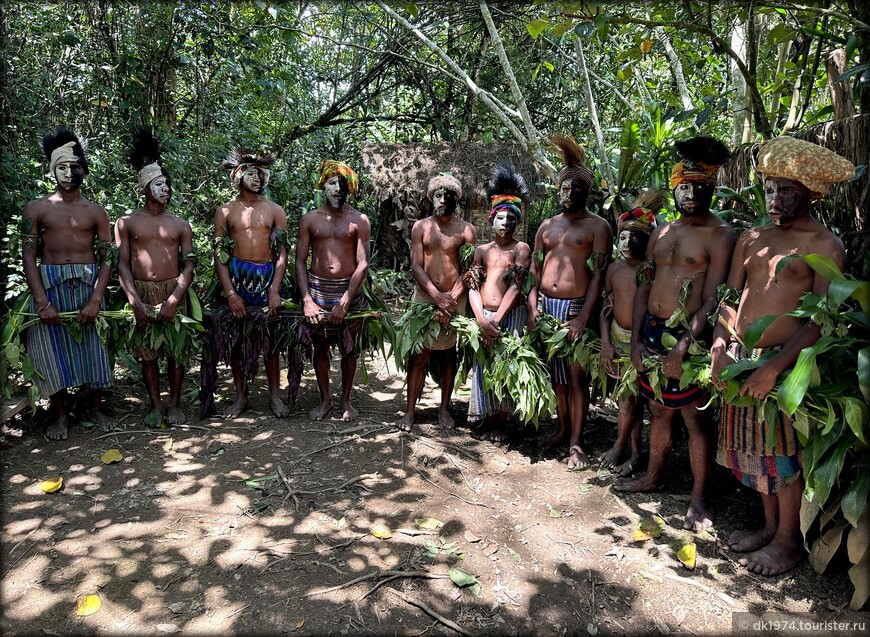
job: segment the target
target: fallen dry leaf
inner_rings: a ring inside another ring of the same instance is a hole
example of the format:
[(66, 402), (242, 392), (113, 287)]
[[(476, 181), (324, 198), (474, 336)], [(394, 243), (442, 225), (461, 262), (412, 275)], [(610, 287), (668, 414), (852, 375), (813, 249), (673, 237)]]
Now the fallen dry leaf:
[(682, 546), (677, 552), (677, 556), (679, 560), (687, 569), (692, 570), (696, 567), (696, 546), (693, 541)]
[(293, 631), (301, 629), (305, 622), (305, 618), (299, 618), (294, 622), (294, 626)]
[(375, 525), (371, 530), (371, 534), (375, 537), (381, 539), (389, 539), (393, 535), (388, 527), (381, 525)]
[(40, 489), (45, 493), (52, 493), (57, 491), (62, 488), (63, 482), (63, 478), (59, 476), (55, 478), (50, 478), (41, 482)]
[(101, 609), (101, 598), (97, 595), (88, 595), (80, 597), (76, 600), (75, 614), (82, 617), (92, 615)]
[(665, 520), (656, 514), (648, 518), (641, 520), (640, 524), (632, 533), (632, 541), (639, 542), (645, 541), (651, 538), (657, 538), (661, 536), (666, 525)]
[(123, 458), (122, 454), (116, 449), (109, 449), (102, 455), (101, 460), (105, 464), (112, 464), (118, 462), (120, 462)]
[(168, 623), (162, 623), (155, 626), (160, 632), (169, 633), (177, 633), (182, 631), (176, 624)]
[(185, 602), (179, 602), (168, 605), (168, 608), (175, 614), (181, 614), (185, 612), (187, 605)]
[(426, 529), (436, 529), (442, 527), (444, 523), (438, 519), (432, 518), (415, 518), (415, 524), (421, 528)]
[(463, 535), (464, 538), (467, 542), (472, 543), (480, 542), (481, 538), (478, 537), (472, 533), (470, 531), (466, 530)]

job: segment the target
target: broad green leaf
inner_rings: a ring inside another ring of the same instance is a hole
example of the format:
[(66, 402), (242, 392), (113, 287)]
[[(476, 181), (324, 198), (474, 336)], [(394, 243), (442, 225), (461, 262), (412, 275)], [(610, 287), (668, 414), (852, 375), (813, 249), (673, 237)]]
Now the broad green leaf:
[(870, 417), (870, 409), (866, 404), (856, 398), (845, 396), (839, 399), (847, 423), (852, 431), (859, 440), (865, 444), (868, 443), (863, 430), (865, 425)]
[(545, 20), (541, 19), (535, 19), (526, 25), (527, 30), (530, 35), (533, 39), (537, 39), (545, 29), (549, 26), (549, 22)]
[(743, 339), (745, 346), (748, 350), (752, 350), (764, 332), (774, 321), (780, 317), (779, 313), (774, 315), (768, 315), (760, 317), (753, 322), (747, 329)]
[(841, 500), (841, 508), (845, 517), (852, 525), (857, 527), (859, 519), (863, 513), (867, 505), (868, 493), (870, 493), (870, 471), (864, 468), (859, 467), (856, 478), (848, 486), (845, 491)]
[[(836, 311), (845, 300), (854, 294), (863, 283), (860, 281), (840, 277), (831, 281), (827, 293), (829, 306), (832, 311)], [(868, 282), (863, 282), (866, 286), (870, 285)]]
[(781, 384), (777, 394), (777, 398), (780, 406), (789, 416), (793, 415), (803, 399), (810, 382), (815, 358), (820, 353), (826, 351), (836, 343), (836, 339), (831, 337), (822, 337), (811, 346), (802, 349), (792, 370)]
[(841, 472), (846, 452), (855, 440), (854, 435), (847, 428), (834, 448), (822, 456), (812, 473), (806, 476), (808, 485), (812, 486), (814, 493), (813, 499), (817, 500), (820, 504), (827, 502), (829, 495)]
[(836, 263), (829, 257), (813, 253), (802, 256), (811, 268), (827, 280), (832, 281), (843, 276), (843, 275)]
[(479, 581), (476, 577), (464, 570), (456, 567), (450, 567), (448, 572), (450, 577), (454, 584), (461, 588), (468, 587), (476, 596), (480, 596), (480, 589), (481, 585)]
[(860, 390), (866, 402), (870, 403), (870, 346), (862, 348), (858, 353), (858, 369), (857, 371)]
[(666, 332), (661, 334), (661, 342), (664, 347), (670, 350), (677, 346), (677, 339), (671, 334)]

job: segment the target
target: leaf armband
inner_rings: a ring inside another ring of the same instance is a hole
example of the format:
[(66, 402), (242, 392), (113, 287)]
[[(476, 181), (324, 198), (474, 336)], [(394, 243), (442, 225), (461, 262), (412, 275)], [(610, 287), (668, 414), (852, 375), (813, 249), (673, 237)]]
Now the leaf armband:
[(511, 264), (507, 269), (503, 278), (503, 281), (508, 285), (515, 283), (520, 291), (522, 292), (529, 275), (529, 270), (518, 264)]
[(602, 296), (603, 302), (602, 311), (602, 315), (606, 317), (612, 315), (614, 310), (615, 300), (613, 291), (602, 289)]
[(277, 257), (279, 251), (281, 246), (285, 247), (288, 254), (292, 251), (293, 246), (291, 236), (287, 230), (279, 228), (276, 228), (270, 236), (270, 247), (273, 254)]
[(462, 277), (463, 284), (466, 289), (480, 290), (486, 278), (486, 270), (484, 266), (477, 264), (479, 265), (473, 265), (468, 269), (465, 272)]
[(533, 252), (532, 257), (533, 261), (538, 267), (542, 267), (544, 262), (544, 253), (543, 249)]
[(105, 255), (101, 262), (107, 264), (111, 269), (116, 269), (119, 261), (119, 251), (118, 247), (114, 242), (105, 240), (95, 237), (93, 245), (95, 252), (104, 251)]
[(465, 272), (471, 268), (474, 258), (474, 254), (476, 249), (476, 245), (465, 243), (459, 249), (459, 257), (460, 271)]
[(219, 259), (222, 264), (226, 265), (232, 256), (235, 247), (235, 243), (227, 234), (214, 239), (214, 250)]
[(636, 275), (636, 284), (643, 286), (651, 286), (655, 278), (656, 266), (655, 262), (652, 260), (644, 261), (639, 268)]
[(722, 283), (717, 288), (717, 297), (719, 306), (726, 305), (736, 308), (739, 303), (741, 295), (741, 291), (727, 285), (727, 283)]
[(605, 269), (607, 262), (607, 254), (603, 251), (593, 251), (588, 259), (587, 258), (586, 264), (592, 273), (600, 273)]

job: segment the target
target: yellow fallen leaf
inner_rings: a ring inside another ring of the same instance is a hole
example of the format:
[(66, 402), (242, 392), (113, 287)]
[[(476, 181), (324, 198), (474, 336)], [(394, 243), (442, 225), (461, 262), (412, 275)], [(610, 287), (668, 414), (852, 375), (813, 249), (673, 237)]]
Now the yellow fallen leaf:
[(444, 523), (438, 519), (432, 518), (415, 518), (415, 524), (421, 528), (426, 529), (433, 529), (440, 528)]
[(696, 562), (696, 545), (692, 542), (682, 546), (677, 552), (677, 556), (679, 560), (687, 569), (692, 570), (695, 568)]
[(75, 614), (78, 616), (88, 616), (93, 614), (100, 610), (101, 606), (101, 598), (97, 595), (88, 595), (80, 597), (76, 600), (76, 607)]
[(298, 630), (303, 626), (305, 622), (305, 618), (299, 618), (294, 624), (294, 629), (292, 630)]
[(372, 528), (371, 533), (374, 537), (381, 539), (387, 539), (393, 536), (390, 529), (385, 526), (381, 525), (377, 525)]
[(634, 541), (641, 542), (651, 538), (657, 538), (661, 536), (666, 525), (664, 519), (655, 515), (650, 518), (643, 519), (637, 528), (633, 531), (632, 538)]
[(653, 45), (653, 41), (650, 39), (644, 39), (640, 45), (640, 49), (643, 54), (648, 54), (652, 49)]
[(116, 449), (109, 449), (102, 455), (101, 460), (104, 464), (110, 464), (120, 462), (123, 458), (122, 454)]
[(42, 481), (40, 485), (40, 489), (45, 493), (52, 493), (58, 491), (62, 487), (63, 483), (63, 478), (59, 476), (57, 477)]

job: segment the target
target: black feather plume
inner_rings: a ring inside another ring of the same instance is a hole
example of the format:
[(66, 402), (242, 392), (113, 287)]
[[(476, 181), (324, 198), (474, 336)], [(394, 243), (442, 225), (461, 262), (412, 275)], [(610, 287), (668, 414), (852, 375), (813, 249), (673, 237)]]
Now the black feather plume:
[(490, 178), (485, 188), (485, 192), (488, 199), (498, 195), (511, 195), (519, 197), (525, 201), (527, 201), (529, 194), (529, 189), (524, 178), (511, 163), (500, 163), (493, 167), (491, 173)]
[(684, 162), (697, 163), (701, 163), (712, 166), (721, 166), (730, 158), (731, 153), (727, 147), (720, 141), (714, 138), (706, 136), (697, 136), (686, 140), (675, 142), (674, 147), (677, 153)]
[(160, 161), (160, 146), (158, 138), (147, 128), (137, 128), (132, 131), (132, 144), (129, 159), (131, 164), (137, 171), (149, 164)]
[(87, 147), (87, 142), (71, 129), (64, 127), (59, 127), (55, 131), (45, 134), (42, 139), (41, 146), (47, 161), (50, 161), (52, 152), (59, 147), (71, 142), (77, 142), (73, 148), (73, 152), (79, 159), (85, 171), (88, 172), (88, 166), (84, 154)]
[(247, 150), (242, 148), (234, 147), (231, 150), (227, 159), (223, 161), (222, 166), (226, 169), (231, 170), (242, 164), (247, 164), (265, 168), (270, 166), (276, 161), (277, 157), (274, 153), (260, 153)]

